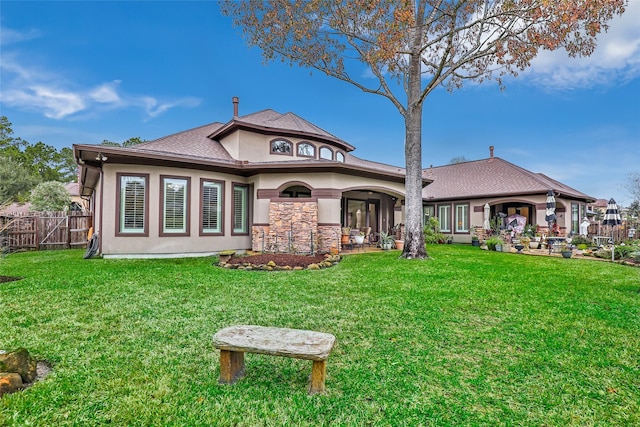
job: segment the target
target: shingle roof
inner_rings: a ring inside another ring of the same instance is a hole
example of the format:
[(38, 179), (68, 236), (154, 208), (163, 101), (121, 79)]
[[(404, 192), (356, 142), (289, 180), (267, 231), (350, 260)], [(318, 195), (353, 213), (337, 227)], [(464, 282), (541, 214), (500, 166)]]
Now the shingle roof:
[(215, 139), (222, 137), (227, 133), (238, 127), (246, 126), (251, 128), (283, 134), (291, 134), (299, 136), (303, 138), (311, 136), (338, 144), (347, 151), (352, 151), (354, 147), (332, 134), (297, 115), (290, 112), (282, 114), (270, 109), (266, 109), (258, 112), (235, 118), (209, 135), (210, 138)]
[(295, 114), (290, 112), (282, 114), (270, 109), (262, 111), (244, 116), (238, 118), (238, 121), (281, 130), (288, 130), (316, 135), (332, 139), (339, 139), (334, 135), (315, 125)]
[(423, 189), (423, 198), (433, 200), (443, 200), (515, 195), (545, 193), (550, 189), (566, 197), (588, 200), (596, 200), (591, 197), (542, 174), (529, 171), (502, 159), (497, 157), (492, 158), (449, 165), (429, 168), (423, 170), (423, 176), (428, 179), (433, 179), (433, 183)]
[(222, 145), (217, 141), (207, 138), (210, 134), (221, 128), (223, 124), (215, 121), (214, 123), (208, 124), (137, 145), (129, 148), (131, 151), (155, 153), (168, 153), (177, 154), (205, 159), (232, 161), (234, 160)]

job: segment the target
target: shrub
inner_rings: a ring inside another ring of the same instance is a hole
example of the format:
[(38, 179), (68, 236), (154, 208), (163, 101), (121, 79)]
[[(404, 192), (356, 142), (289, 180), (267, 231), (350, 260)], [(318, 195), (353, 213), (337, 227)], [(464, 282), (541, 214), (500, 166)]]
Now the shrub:
[(496, 236), (493, 236), (486, 240), (486, 243), (489, 250), (494, 250), (496, 249), (496, 245), (500, 245), (504, 244), (504, 242), (500, 237)]
[(424, 226), (423, 231), (425, 243), (437, 243), (445, 240), (444, 234), (440, 232), (439, 221), (436, 217), (430, 217), (426, 225)]
[(590, 246), (592, 244), (592, 240), (587, 237), (580, 235), (576, 235), (578, 236), (573, 237), (571, 241), (573, 245), (577, 246), (583, 244)]
[(62, 183), (55, 181), (50, 181), (39, 184), (31, 193), (30, 199), (33, 211), (61, 211), (69, 207), (71, 203), (71, 199), (69, 194), (65, 187)]

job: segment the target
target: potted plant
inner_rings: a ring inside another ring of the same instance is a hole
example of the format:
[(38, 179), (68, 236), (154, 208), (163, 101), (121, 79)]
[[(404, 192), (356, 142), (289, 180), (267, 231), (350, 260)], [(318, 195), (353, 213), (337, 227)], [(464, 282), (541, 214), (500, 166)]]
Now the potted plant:
[(561, 247), (561, 253), (564, 258), (571, 258), (573, 252), (572, 251), (572, 247), (565, 242), (562, 242)]
[(480, 242), (478, 237), (476, 236), (472, 236), (472, 246), (480, 246)]
[(489, 250), (494, 251), (502, 251), (502, 247), (503, 241), (500, 237), (496, 236), (492, 236), (486, 240), (486, 243)]
[(359, 232), (359, 234), (354, 236), (355, 243), (360, 245), (364, 243), (365, 232)]
[(341, 230), (341, 245), (348, 244), (350, 239), (350, 234), (351, 230), (350, 227), (342, 227)]
[(385, 250), (389, 250), (393, 247), (394, 241), (394, 237), (385, 232), (381, 232), (380, 235), (380, 240), (379, 244), (382, 249)]
[(403, 250), (404, 244), (403, 233), (402, 228), (403, 230), (403, 224), (398, 224), (392, 228), (392, 233), (395, 237), (394, 243), (396, 248), (396, 249)]

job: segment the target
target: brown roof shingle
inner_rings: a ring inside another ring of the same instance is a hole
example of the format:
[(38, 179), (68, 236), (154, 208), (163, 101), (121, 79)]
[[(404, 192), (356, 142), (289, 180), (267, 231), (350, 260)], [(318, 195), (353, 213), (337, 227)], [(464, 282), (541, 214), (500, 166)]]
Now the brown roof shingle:
[(542, 174), (529, 171), (509, 162), (497, 157), (492, 158), (424, 169), (423, 174), (426, 179), (433, 179), (433, 183), (423, 189), (423, 198), (430, 200), (445, 200), (475, 198), (497, 196), (510, 196), (522, 194), (531, 194), (546, 193), (550, 188), (566, 197), (587, 200), (595, 199)]
[(130, 150), (140, 152), (177, 154), (204, 159), (210, 159), (230, 161), (234, 160), (227, 151), (218, 141), (207, 138), (210, 134), (221, 128), (224, 124), (217, 122), (209, 124), (177, 133), (131, 147)]

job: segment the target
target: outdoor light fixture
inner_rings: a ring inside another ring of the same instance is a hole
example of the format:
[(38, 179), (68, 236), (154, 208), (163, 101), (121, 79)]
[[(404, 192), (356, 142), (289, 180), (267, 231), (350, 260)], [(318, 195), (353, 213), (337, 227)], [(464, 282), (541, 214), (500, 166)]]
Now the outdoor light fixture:
[(96, 157), (95, 160), (99, 161), (103, 161), (103, 162), (108, 160), (108, 157), (99, 152)]

